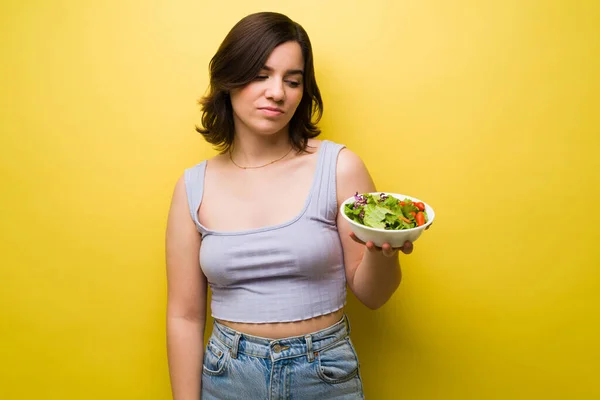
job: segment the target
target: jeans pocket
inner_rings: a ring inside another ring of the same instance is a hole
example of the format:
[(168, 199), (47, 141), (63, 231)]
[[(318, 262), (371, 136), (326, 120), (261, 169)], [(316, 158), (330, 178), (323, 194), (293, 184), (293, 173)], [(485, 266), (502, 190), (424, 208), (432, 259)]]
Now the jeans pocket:
[(223, 346), (219, 346), (213, 339), (209, 339), (206, 347), (204, 353), (203, 368), (203, 372), (209, 375), (215, 376), (223, 374), (230, 357), (230, 352)]
[(345, 382), (355, 377), (359, 372), (359, 363), (357, 355), (348, 337), (319, 352), (317, 356), (318, 361), (317, 366), (317, 372), (320, 379), (327, 383), (333, 384)]

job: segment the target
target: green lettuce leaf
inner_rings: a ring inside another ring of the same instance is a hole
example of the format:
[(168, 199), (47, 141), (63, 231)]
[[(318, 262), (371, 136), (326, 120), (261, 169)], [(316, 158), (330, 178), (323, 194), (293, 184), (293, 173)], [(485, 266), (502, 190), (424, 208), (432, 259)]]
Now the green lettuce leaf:
[(382, 229), (386, 228), (385, 222), (386, 214), (390, 213), (389, 210), (381, 206), (368, 203), (365, 210), (364, 224), (370, 227)]

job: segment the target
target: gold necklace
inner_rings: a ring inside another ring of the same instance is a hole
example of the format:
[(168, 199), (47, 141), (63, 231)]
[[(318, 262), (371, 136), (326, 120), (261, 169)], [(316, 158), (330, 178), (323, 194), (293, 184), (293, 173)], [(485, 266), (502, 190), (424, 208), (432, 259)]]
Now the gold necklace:
[(292, 151), (293, 147), (291, 147), (286, 154), (279, 158), (263, 165), (257, 166), (248, 166), (250, 167), (242, 166), (238, 165), (232, 158), (231, 149), (229, 149), (229, 157), (233, 164), (239, 168), (244, 169), (255, 169), (264, 167), (270, 165), (283, 159), (284, 158)]

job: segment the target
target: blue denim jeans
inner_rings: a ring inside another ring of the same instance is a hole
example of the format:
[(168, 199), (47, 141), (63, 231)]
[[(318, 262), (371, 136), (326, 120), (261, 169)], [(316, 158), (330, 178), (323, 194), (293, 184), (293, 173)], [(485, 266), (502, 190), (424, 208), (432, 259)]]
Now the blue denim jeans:
[(241, 333), (214, 321), (212, 334), (205, 349), (202, 378), (202, 400), (226, 400), (231, 399), (254, 400), (280, 400), (308, 399), (312, 400), (333, 399), (347, 400), (364, 399), (362, 382), (357, 355), (349, 336), (350, 330), (348, 318), (345, 314), (339, 322), (327, 328), (307, 335), (280, 339), (267, 339)]

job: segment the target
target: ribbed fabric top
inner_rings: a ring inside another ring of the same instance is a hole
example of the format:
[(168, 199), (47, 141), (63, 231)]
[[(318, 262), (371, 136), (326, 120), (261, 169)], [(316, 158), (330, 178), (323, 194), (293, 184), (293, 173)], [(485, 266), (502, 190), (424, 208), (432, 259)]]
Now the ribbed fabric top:
[(211, 310), (214, 318), (230, 321), (253, 323), (282, 322), (303, 320), (332, 312), (342, 308), (346, 301), (346, 281), (342, 248), (337, 228), (336, 164), (339, 151), (345, 146), (323, 139), (317, 155), (318, 159), (312, 185), (302, 210), (297, 216), (285, 223), (256, 229), (239, 231), (216, 231), (205, 228), (198, 220), (198, 211), (202, 200), (206, 160), (185, 170), (185, 182), (191, 216), (202, 237), (202, 242), (199, 257), (201, 267), (211, 289)]

